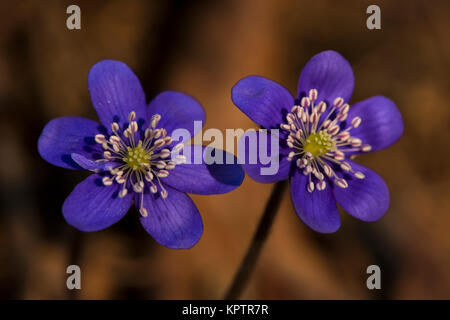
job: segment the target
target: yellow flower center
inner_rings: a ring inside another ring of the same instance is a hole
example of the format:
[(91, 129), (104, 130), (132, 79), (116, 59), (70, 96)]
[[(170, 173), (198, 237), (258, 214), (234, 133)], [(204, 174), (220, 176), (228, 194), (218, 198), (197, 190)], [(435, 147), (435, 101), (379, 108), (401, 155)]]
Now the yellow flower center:
[(141, 140), (137, 146), (133, 148), (129, 147), (127, 148), (128, 152), (126, 157), (123, 158), (123, 161), (126, 162), (129, 167), (133, 170), (138, 170), (145, 169), (147, 164), (149, 164), (149, 162), (152, 152), (147, 152), (142, 146)]
[(332, 139), (331, 135), (324, 130), (314, 133), (310, 134), (306, 139), (303, 147), (304, 151), (311, 153), (313, 157), (321, 156), (335, 149), (335, 143)]

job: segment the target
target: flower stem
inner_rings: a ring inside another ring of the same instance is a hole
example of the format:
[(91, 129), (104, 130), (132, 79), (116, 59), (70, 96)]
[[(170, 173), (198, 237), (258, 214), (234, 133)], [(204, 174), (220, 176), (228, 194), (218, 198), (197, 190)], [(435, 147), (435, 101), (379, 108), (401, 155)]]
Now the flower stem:
[(248, 250), (225, 296), (225, 299), (230, 300), (238, 299), (247, 285), (251, 274), (255, 266), (263, 246), (267, 238), (282, 199), (283, 194), (287, 184), (286, 180), (276, 183), (268, 200), (263, 214)]

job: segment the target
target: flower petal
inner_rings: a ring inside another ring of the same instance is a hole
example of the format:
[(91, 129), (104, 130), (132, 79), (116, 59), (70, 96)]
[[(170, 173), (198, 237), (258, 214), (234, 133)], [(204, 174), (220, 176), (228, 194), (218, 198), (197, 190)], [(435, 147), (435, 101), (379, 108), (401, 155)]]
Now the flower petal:
[[(257, 131), (257, 132), (249, 130), (239, 139), (238, 152), (239, 158), (246, 173), (248, 175), (255, 181), (263, 183), (271, 183), (287, 179), (289, 175), (292, 166), (292, 162), (288, 161), (287, 158), (289, 151), (286, 147), (281, 144), (278, 136), (274, 134), (269, 134), (262, 131)], [(276, 147), (277, 143), (279, 146), (278, 153)]]
[(102, 176), (97, 174), (93, 174), (78, 184), (64, 202), (62, 210), (65, 218), (68, 223), (78, 229), (86, 232), (102, 230), (112, 225), (122, 218), (127, 212), (131, 205), (133, 197), (131, 193), (122, 198), (118, 197), (118, 193), (120, 189), (120, 185), (116, 184), (109, 186), (104, 186), (102, 182)]
[(70, 169), (82, 169), (82, 167), (73, 160), (71, 156), (72, 153), (77, 153), (89, 159), (99, 158), (102, 153), (101, 147), (95, 142), (94, 137), (104, 128), (97, 122), (87, 119), (79, 117), (62, 117), (50, 121), (44, 128), (38, 140), (38, 150), (43, 159), (54, 165)]
[(284, 122), (286, 114), (290, 111), (294, 104), (294, 99), (287, 89), (275, 82), (260, 76), (248, 76), (236, 83), (232, 89), (232, 99), (234, 104), (253, 121), (267, 129), (274, 128), (279, 128), (279, 125)]
[(330, 51), (324, 51), (312, 57), (305, 66), (302, 71), (299, 79), (297, 97), (308, 95), (310, 89), (318, 89), (318, 101), (327, 101), (328, 105), (332, 104), (336, 97), (342, 97), (347, 103), (350, 99), (354, 88), (354, 77), (352, 69), (348, 61), (341, 55), (337, 52), (329, 50)]
[(386, 212), (389, 206), (389, 190), (382, 178), (375, 172), (363, 166), (351, 161), (347, 160), (352, 167), (354, 171), (361, 172), (365, 175), (365, 179), (358, 179), (349, 175), (341, 176), (343, 175), (338, 173), (338, 175), (345, 178), (348, 184), (348, 188), (344, 189), (340, 188), (334, 188), (334, 194), (338, 203), (343, 209), (351, 215), (361, 220), (371, 222), (380, 219)]
[[(187, 145), (184, 149), (184, 155), (189, 156), (187, 163), (178, 165), (170, 172), (169, 176), (163, 179), (162, 182), (182, 192), (207, 195), (208, 194), (221, 194), (229, 192), (241, 185), (245, 175), (241, 167), (237, 162), (237, 160), (232, 154), (215, 148), (198, 145)], [(209, 159), (204, 157), (210, 154), (218, 160), (216, 164), (211, 161), (204, 161)], [(195, 161), (196, 155), (199, 161)]]
[(88, 77), (88, 85), (93, 105), (102, 123), (110, 130), (110, 124), (115, 121), (122, 125), (128, 123), (128, 116), (131, 111), (135, 111), (136, 115), (136, 120), (139, 124), (143, 124), (146, 119), (146, 102), (145, 95), (139, 80), (130, 68), (122, 62), (113, 60), (102, 60), (96, 64), (90, 69)]
[[(202, 107), (198, 101), (189, 95), (180, 92), (172, 91), (164, 91), (156, 96), (150, 103), (147, 112), (147, 118), (150, 122), (151, 117), (155, 114), (161, 115), (161, 119), (156, 127), (166, 129), (169, 136), (172, 135), (172, 132), (177, 129), (185, 129), (189, 131), (191, 139), (201, 129), (205, 119), (205, 113)], [(201, 125), (195, 128), (194, 127), (194, 121), (201, 121)]]
[[(168, 196), (164, 199), (158, 194), (145, 193), (143, 199), (143, 207), (148, 211), (148, 216), (140, 218), (141, 223), (148, 233), (159, 243), (167, 247), (177, 249), (188, 249), (195, 245), (199, 240), (203, 232), (203, 223), (199, 212), (195, 205), (189, 196), (167, 186)], [(135, 202), (140, 206), (140, 196), (136, 195)]]
[(382, 96), (375, 96), (356, 103), (350, 107), (347, 123), (351, 123), (352, 119), (357, 116), (362, 119), (360, 126), (350, 130), (351, 135), (360, 138), (363, 144), (368, 144), (372, 147), (371, 151), (380, 150), (386, 148), (394, 143), (402, 136), (404, 128), (402, 117), (394, 102), (387, 98)]
[(296, 170), (290, 182), (291, 197), (296, 213), (303, 222), (315, 231), (323, 233), (331, 233), (338, 230), (340, 226), (340, 218), (331, 186), (328, 181), (325, 190), (316, 190), (310, 193), (307, 190), (308, 177), (303, 175), (299, 170)]

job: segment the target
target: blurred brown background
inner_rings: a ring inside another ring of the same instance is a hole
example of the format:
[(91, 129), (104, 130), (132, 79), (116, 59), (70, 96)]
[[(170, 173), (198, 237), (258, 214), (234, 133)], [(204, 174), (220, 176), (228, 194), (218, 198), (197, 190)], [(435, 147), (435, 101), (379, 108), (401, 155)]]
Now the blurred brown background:
[[(141, 79), (149, 101), (161, 90), (172, 89), (189, 93), (202, 102), (207, 114), (206, 128), (248, 128), (256, 126), (231, 104), (230, 89), (236, 81), (249, 74), (259, 74), (278, 81), (295, 93), (300, 70), (311, 56), (325, 49), (335, 49), (347, 58), (355, 69), (356, 85), (352, 102), (377, 94), (387, 95), (396, 102), (404, 117), (405, 133), (402, 139), (389, 149), (362, 157), (358, 161), (381, 173), (391, 190), (391, 206), (385, 218), (368, 225), (343, 213), (341, 230), (331, 235), (321, 235), (309, 230), (295, 215), (287, 192), (261, 257), (243, 299), (361, 299), (450, 298), (450, 206), (449, 127), (450, 1), (256, 1), (50, 1), (30, 1), (2, 1), (0, 5), (0, 141), (1, 147), (0, 176), (0, 298), (60, 299), (73, 298), (215, 299), (221, 298), (245, 252), (272, 187), (246, 178), (242, 187), (224, 196), (192, 196), (203, 216), (205, 232), (197, 246), (187, 251), (170, 250), (157, 244), (141, 227), (134, 209), (121, 221), (107, 230), (94, 233), (81, 233), (66, 224), (61, 213), (62, 202), (72, 189), (87, 174), (54, 167), (40, 158), (37, 152), (37, 139), (44, 125), (54, 117), (74, 115), (96, 118), (87, 89), (87, 75), (90, 67), (99, 60), (109, 58), (126, 62)], [(82, 271), (82, 290), (70, 293), (66, 288), (66, 266), (79, 264)], [(377, 3), (381, 8), (382, 30), (372, 32), (366, 28), (366, 7)], [(369, 291), (366, 287), (366, 266), (378, 264), (382, 271), (382, 290)], [(66, 27), (66, 6), (77, 3), (81, 8), (81, 31), (69, 31)]]

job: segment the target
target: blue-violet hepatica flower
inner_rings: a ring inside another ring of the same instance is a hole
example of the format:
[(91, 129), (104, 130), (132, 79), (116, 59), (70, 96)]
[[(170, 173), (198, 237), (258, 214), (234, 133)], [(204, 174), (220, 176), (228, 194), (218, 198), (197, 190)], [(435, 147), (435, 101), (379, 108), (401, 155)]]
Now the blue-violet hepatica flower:
[[(244, 164), (244, 169), (249, 176), (258, 182), (269, 183), (289, 179), (291, 197), (296, 212), (302, 221), (316, 231), (326, 233), (335, 232), (340, 226), (340, 219), (336, 201), (346, 211), (353, 216), (364, 221), (375, 221), (382, 217), (389, 207), (389, 191), (381, 177), (373, 171), (351, 160), (358, 154), (384, 149), (399, 139), (403, 132), (403, 122), (400, 112), (391, 100), (382, 96), (375, 96), (356, 103), (350, 107), (349, 103), (354, 87), (354, 76), (350, 64), (339, 53), (332, 51), (324, 51), (311, 58), (302, 71), (298, 83), (297, 99), (293, 98), (289, 91), (279, 84), (259, 76), (249, 76), (239, 81), (232, 89), (232, 99), (235, 105), (256, 123), (267, 129), (280, 128), (279, 171), (274, 175), (262, 175), (260, 169), (267, 166), (262, 160), (254, 164)], [(245, 148), (245, 159), (249, 159), (249, 148)], [(271, 139), (266, 138), (267, 143), (269, 151)]]
[(173, 141), (171, 134), (175, 129), (185, 129), (194, 137), (194, 121), (204, 121), (205, 115), (201, 106), (194, 98), (182, 93), (171, 91), (162, 92), (147, 105), (144, 92), (136, 75), (122, 61), (104, 60), (92, 66), (88, 78), (88, 85), (93, 105), (102, 123), (79, 117), (65, 117), (52, 120), (45, 126), (38, 142), (38, 149), (41, 156), (51, 164), (68, 169), (85, 169), (95, 172), (76, 186), (63, 205), (63, 214), (68, 223), (82, 231), (97, 231), (108, 227), (122, 218), (128, 211), (133, 201), (138, 209), (143, 227), (156, 241), (170, 248), (191, 248), (200, 238), (203, 231), (202, 219), (194, 203), (186, 193), (201, 194), (219, 194), (231, 191), (242, 183), (244, 174), (239, 164), (208, 164), (187, 159), (184, 150), (189, 155), (220, 152), (226, 157), (226, 152), (197, 145), (184, 145), (182, 141)]

